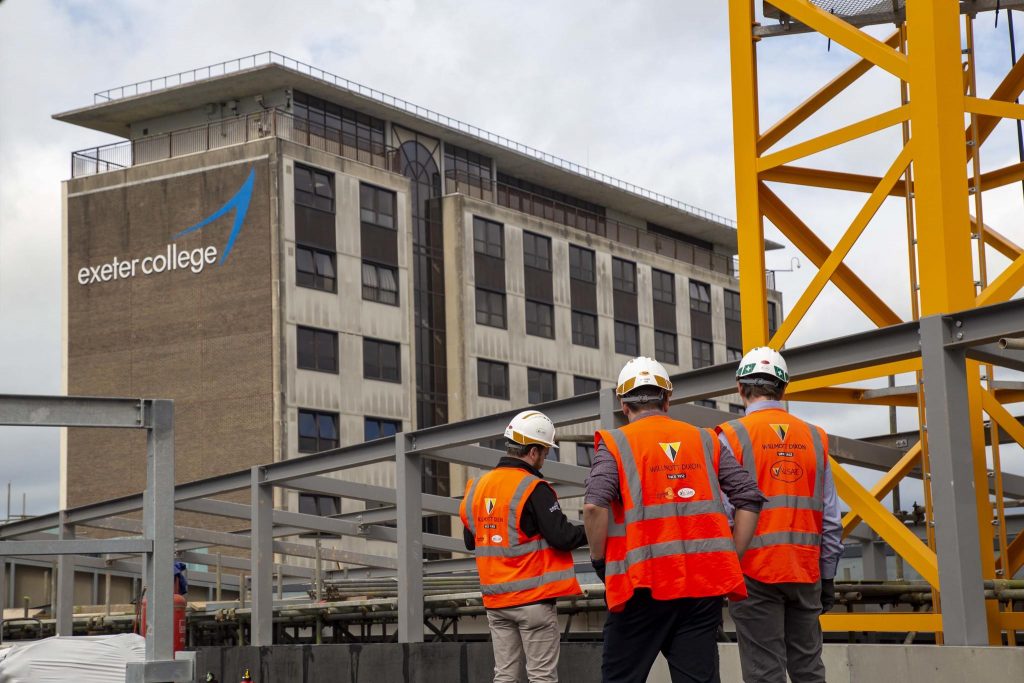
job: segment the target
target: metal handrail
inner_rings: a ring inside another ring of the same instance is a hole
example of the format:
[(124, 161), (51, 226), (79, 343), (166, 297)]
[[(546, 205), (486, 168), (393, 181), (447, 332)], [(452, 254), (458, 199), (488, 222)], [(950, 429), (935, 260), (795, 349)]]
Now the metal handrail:
[(273, 51), (267, 51), (191, 70), (121, 86), (94, 94), (94, 102), (99, 103), (136, 96), (272, 64), (278, 65), (360, 95), (432, 122), (592, 179), (638, 196), (670, 206), (686, 213), (731, 227), (737, 226), (733, 220), (544, 152), (418, 105), (336, 75)]

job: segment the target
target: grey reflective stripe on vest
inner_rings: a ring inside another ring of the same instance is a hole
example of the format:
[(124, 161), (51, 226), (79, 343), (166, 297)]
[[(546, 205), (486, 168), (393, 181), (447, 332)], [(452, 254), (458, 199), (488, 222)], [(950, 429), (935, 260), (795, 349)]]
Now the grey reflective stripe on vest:
[(621, 561), (609, 561), (606, 565), (606, 572), (609, 576), (621, 574), (625, 574), (629, 567), (648, 560), (675, 555), (681, 555), (717, 552), (735, 552), (735, 546), (732, 537), (721, 537), (708, 539), (686, 540), (676, 540), (639, 547), (627, 552), (625, 559)]
[(514, 541), (518, 539), (518, 525), (517, 512), (523, 497), (527, 489), (535, 482), (540, 481), (540, 479), (530, 474), (526, 474), (517, 486), (511, 499), (508, 520), (507, 534), (510, 544)]
[(639, 470), (633, 451), (625, 434), (619, 429), (612, 429), (610, 433), (617, 447), (625, 476), (627, 488), (629, 492), (633, 510), (639, 511), (639, 519), (643, 519), (643, 498)]
[(756, 464), (756, 458), (749, 432), (741, 421), (736, 420), (725, 423), (733, 429), (740, 444), (741, 450), (741, 463), (756, 481), (758, 480)]
[(550, 547), (548, 543), (543, 539), (535, 540), (509, 546), (477, 546), (474, 552), (477, 557), (504, 557), (509, 558), (521, 556), (544, 550)]
[(551, 572), (535, 577), (502, 583), (481, 585), (481, 594), (486, 595), (496, 595), (538, 588), (550, 583), (575, 578), (574, 568), (567, 569)]
[(475, 536), (476, 531), (475, 526), (475, 508), (474, 499), (476, 491), (480, 478), (478, 478), (472, 481), (472, 482), (465, 501), (466, 515), (469, 531)]
[(824, 473), (826, 464), (825, 459), (825, 452), (821, 437), (821, 434), (817, 426), (811, 424), (807, 424), (811, 431), (813, 446), (815, 451), (816, 463), (816, 474), (814, 492), (814, 498), (819, 501), (823, 501), (824, 491)]
[(753, 549), (781, 545), (796, 545), (819, 546), (821, 541), (821, 535), (816, 533), (808, 532), (783, 531), (760, 534), (753, 539), (747, 549)]
[(781, 508), (803, 509), (815, 511), (823, 511), (823, 499), (807, 496), (802, 496), (782, 494), (782, 495), (769, 496), (767, 501), (761, 509), (766, 510)]

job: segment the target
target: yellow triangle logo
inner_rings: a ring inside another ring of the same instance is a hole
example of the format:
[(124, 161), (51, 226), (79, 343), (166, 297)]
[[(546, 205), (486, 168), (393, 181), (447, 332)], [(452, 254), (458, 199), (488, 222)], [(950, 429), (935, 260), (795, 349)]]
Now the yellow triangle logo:
[(671, 442), (669, 443), (659, 443), (659, 445), (668, 459), (674, 463), (679, 450), (681, 442)]
[(788, 424), (770, 424), (770, 426), (775, 432), (778, 436), (781, 441), (785, 443), (788, 432), (789, 426)]
[(496, 505), (496, 498), (485, 498), (485, 507), (488, 514), (492, 513), (494, 508)]

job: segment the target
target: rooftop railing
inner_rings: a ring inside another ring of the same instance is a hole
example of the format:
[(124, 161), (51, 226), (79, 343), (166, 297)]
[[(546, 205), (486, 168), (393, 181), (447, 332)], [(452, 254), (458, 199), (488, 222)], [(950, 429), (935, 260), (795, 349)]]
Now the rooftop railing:
[(275, 52), (268, 51), (195, 69), (122, 86), (93, 94), (96, 104), (145, 94), (273, 64), (281, 66), (435, 123), (625, 191), (672, 207), (697, 217), (735, 228), (735, 221), (677, 200), (544, 152), (380, 91), (376, 90)]

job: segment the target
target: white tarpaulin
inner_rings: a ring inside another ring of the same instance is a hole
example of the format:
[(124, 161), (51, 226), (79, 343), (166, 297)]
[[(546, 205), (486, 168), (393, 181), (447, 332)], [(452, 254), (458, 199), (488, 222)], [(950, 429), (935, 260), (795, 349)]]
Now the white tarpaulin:
[(107, 636), (53, 637), (27, 644), (19, 645), (0, 653), (0, 683), (124, 683), (127, 662), (145, 660), (145, 639), (135, 633)]

